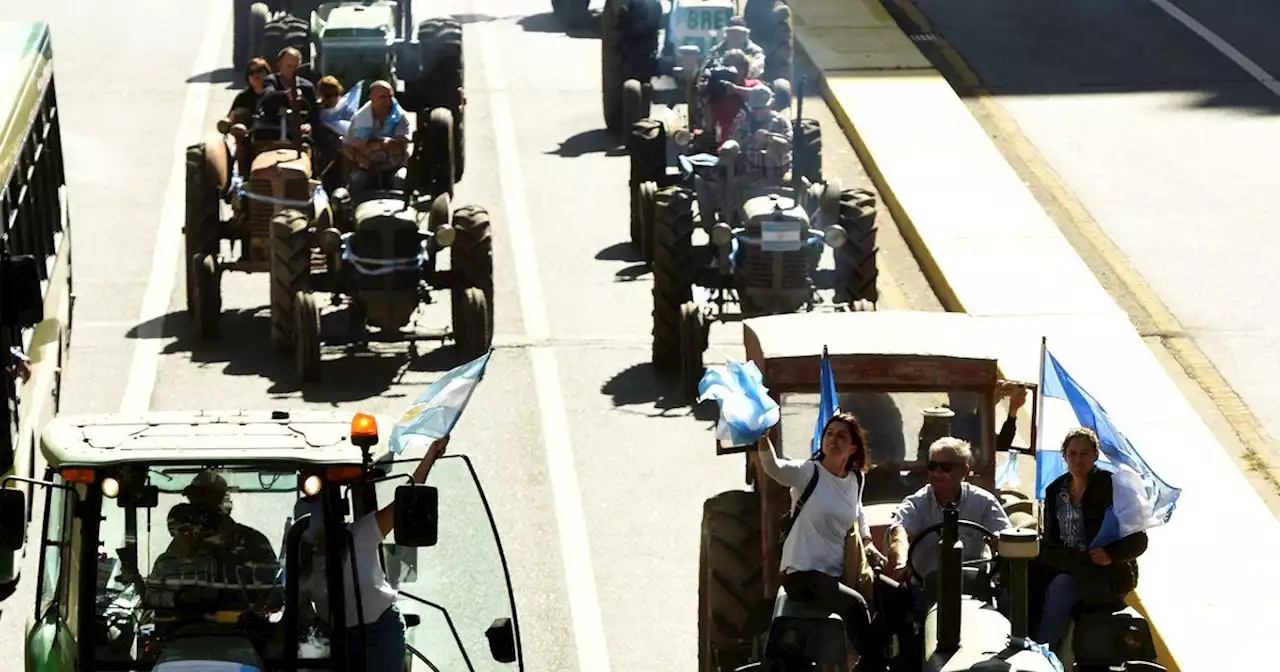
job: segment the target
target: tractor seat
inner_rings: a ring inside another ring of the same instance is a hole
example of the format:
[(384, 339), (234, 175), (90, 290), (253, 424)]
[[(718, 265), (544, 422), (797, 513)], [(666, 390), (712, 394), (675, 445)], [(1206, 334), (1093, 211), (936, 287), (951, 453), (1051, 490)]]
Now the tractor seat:
[(822, 620), (831, 619), (842, 620), (839, 614), (824, 608), (818, 603), (800, 598), (789, 596), (784, 588), (779, 586), (772, 617), (776, 620), (781, 618)]
[(774, 607), (772, 620), (765, 644), (765, 657), (772, 661), (796, 660), (817, 663), (843, 663), (846, 659), (848, 643), (842, 618), (837, 614), (810, 601), (789, 597), (784, 588), (779, 587)]

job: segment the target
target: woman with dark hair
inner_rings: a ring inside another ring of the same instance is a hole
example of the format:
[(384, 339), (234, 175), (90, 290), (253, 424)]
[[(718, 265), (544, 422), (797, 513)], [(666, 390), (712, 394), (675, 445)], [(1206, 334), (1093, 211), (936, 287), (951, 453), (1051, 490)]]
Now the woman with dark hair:
[(218, 121), (218, 128), (221, 133), (228, 133), (233, 124), (241, 124), (248, 125), (251, 117), (255, 113), (265, 91), (265, 80), (271, 72), (267, 61), (261, 58), (254, 58), (249, 61), (244, 73), (246, 84), (246, 88), (237, 94), (232, 103), (225, 118)]
[(848, 637), (862, 655), (859, 670), (883, 669), (880, 645), (870, 626), (870, 613), (864, 596), (844, 581), (846, 540), (856, 526), (869, 562), (876, 564), (884, 558), (874, 546), (861, 502), (864, 475), (870, 465), (865, 432), (852, 413), (837, 413), (825, 424), (819, 453), (809, 460), (791, 460), (778, 457), (767, 435), (758, 441), (758, 452), (765, 472), (777, 482), (790, 488), (793, 504), (793, 514), (783, 544), (781, 558), (782, 584), (788, 594), (802, 600), (818, 602), (842, 616)]
[(1044, 500), (1044, 530), (1040, 553), (1035, 562), (1037, 589), (1032, 598), (1043, 598), (1043, 609), (1030, 612), (1040, 614), (1034, 640), (1058, 648), (1076, 605), (1106, 605), (1120, 603), (1138, 584), (1137, 558), (1147, 550), (1148, 540), (1146, 532), (1140, 531), (1102, 546), (1094, 546), (1093, 541), (1099, 534), (1107, 509), (1113, 504), (1112, 473), (1096, 468), (1100, 445), (1096, 432), (1086, 427), (1076, 427), (1068, 432), (1061, 446), (1068, 471), (1048, 485)]

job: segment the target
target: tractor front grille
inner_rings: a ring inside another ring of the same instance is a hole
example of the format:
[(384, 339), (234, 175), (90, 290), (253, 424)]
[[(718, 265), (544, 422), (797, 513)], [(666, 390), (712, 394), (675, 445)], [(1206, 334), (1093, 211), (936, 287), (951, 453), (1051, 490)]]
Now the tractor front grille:
[[(809, 285), (809, 269), (816, 255), (805, 247), (798, 251), (778, 252), (767, 252), (754, 245), (746, 245), (740, 262), (743, 287), (750, 288), (788, 290), (808, 289)], [(781, 271), (775, 285), (775, 263), (781, 259)]]

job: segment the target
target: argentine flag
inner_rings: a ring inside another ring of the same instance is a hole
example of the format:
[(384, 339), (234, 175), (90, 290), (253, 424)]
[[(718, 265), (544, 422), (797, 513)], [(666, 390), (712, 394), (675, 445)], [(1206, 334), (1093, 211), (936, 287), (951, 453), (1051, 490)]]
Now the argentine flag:
[(820, 372), (820, 394), (819, 411), (811, 444), (811, 457), (816, 457), (820, 451), (823, 431), (827, 423), (839, 410), (837, 391), (826, 345), (824, 344)]
[(320, 109), (319, 114), (321, 122), (336, 133), (343, 136), (347, 135), (350, 126), (351, 120), (359, 108), (363, 89), (365, 82), (362, 80), (357, 83), (340, 98), (333, 108), (326, 108)]
[(1109, 507), (1100, 532), (1089, 546), (1100, 547), (1136, 532), (1168, 523), (1182, 489), (1170, 486), (1156, 475), (1126, 437), (1115, 428), (1102, 406), (1075, 381), (1042, 343), (1042, 368), (1040, 384), (1041, 407), (1036, 456), (1036, 476), (1037, 498), (1043, 501), (1048, 484), (1068, 471), (1060, 443), (1067, 431), (1074, 426), (1084, 426), (1095, 430), (1101, 445), (1097, 467), (1113, 473), (1113, 505)]
[(410, 408), (405, 411), (392, 430), (388, 446), (392, 453), (399, 454), (404, 450), (408, 437), (420, 436), (430, 439), (442, 438), (451, 432), (468, 403), (475, 389), (482, 378), (492, 353), (492, 349), (481, 357), (451, 370), (429, 386)]
[(739, 362), (730, 360), (722, 367), (708, 367), (698, 386), (699, 395), (697, 402), (712, 398), (719, 402), (720, 416), (716, 431), (716, 438), (723, 445), (733, 447), (753, 445), (780, 419), (780, 407), (769, 395), (757, 366), (752, 362)]

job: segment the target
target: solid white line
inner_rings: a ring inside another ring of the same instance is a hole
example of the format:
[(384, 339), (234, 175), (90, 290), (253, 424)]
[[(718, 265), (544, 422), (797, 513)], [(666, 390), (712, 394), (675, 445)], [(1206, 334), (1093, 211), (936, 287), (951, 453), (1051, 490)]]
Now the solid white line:
[(1280, 82), (1260, 66), (1233, 47), (1232, 45), (1182, 10), (1166, 0), (1149, 0), (1154, 4), (1195, 33), (1244, 70), (1275, 95), (1280, 96)]
[[(195, 82), (187, 85), (186, 95), (172, 151), (173, 163), (160, 215), (149, 279), (145, 292), (138, 321), (139, 331), (120, 408), (121, 412), (136, 413), (148, 410), (154, 389), (162, 344), (163, 317), (167, 314), (182, 251), (181, 232), (185, 215), (185, 147), (201, 135), (211, 83)], [(208, 72), (216, 66), (231, 14), (223, 2), (211, 2), (207, 29), (193, 65), (193, 74)]]
[[(534, 380), (560, 537), (563, 563), (578, 656), (578, 667), (583, 672), (609, 672), (610, 667), (579, 484), (559, 377), (555, 349), (543, 346), (531, 348)], [(519, 158), (516, 132), (494, 34), (498, 27), (493, 22), (473, 26), (479, 35), (482, 67), (486, 79), (494, 128), (499, 180), (501, 184), (507, 222), (515, 263), (523, 322), (528, 337), (536, 342), (550, 336), (549, 320), (544, 300)]]

